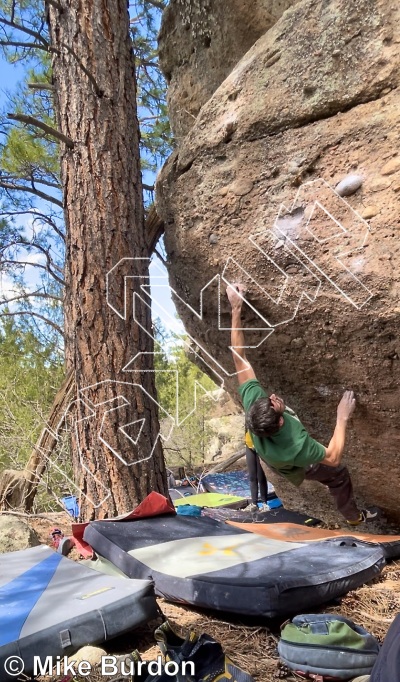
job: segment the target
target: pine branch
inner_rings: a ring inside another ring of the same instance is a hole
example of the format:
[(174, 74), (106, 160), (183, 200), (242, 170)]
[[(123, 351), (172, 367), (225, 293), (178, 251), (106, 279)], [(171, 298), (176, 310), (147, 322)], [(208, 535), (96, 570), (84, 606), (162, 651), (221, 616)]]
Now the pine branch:
[[(50, 299), (62, 302), (62, 298), (48, 293), (38, 290), (35, 292), (31, 292), (18, 295), (9, 299), (0, 300), (0, 306), (12, 302), (30, 297)], [(1, 312), (0, 315), (1, 317)]]
[[(31, 187), (35, 188), (35, 183), (45, 185), (45, 186), (59, 190), (63, 189), (59, 182), (54, 182), (44, 179), (36, 177), (32, 174), (22, 176), (18, 176), (18, 180), (23, 180), (30, 183)], [(4, 174), (0, 177), (2, 177), (3, 181), (13, 181), (15, 176), (9, 176)]]
[(28, 311), (23, 311), (1, 312), (0, 317), (11, 317), (19, 315), (30, 315), (36, 317), (40, 319), (50, 326), (61, 335), (63, 336), (64, 333), (61, 327), (51, 320), (40, 314), (36, 312), (30, 310)]
[[(35, 177), (33, 170), (28, 176), (22, 177), (19, 179), (27, 180), (25, 181), (30, 182), (32, 187), (35, 188), (35, 183), (37, 183), (54, 189), (61, 190), (62, 188), (61, 184), (57, 181), (58, 182), (53, 182), (44, 178)], [(7, 179), (4, 175), (2, 179)]]
[(164, 11), (167, 3), (162, 1), (163, 0), (147, 0), (148, 4), (159, 10)]
[(21, 47), (29, 49), (39, 49), (43, 50), (48, 51), (48, 48), (43, 45), (36, 43), (31, 43), (15, 41), (7, 40), (1, 40), (0, 43), (1, 46), (20, 47)]
[(154, 252), (159, 259), (163, 264), (166, 267), (168, 267), (168, 263), (167, 262), (163, 257), (156, 247), (154, 248)]
[[(36, 217), (37, 218), (48, 224), (52, 230), (56, 233), (63, 243), (65, 243), (65, 234), (58, 228), (56, 224), (50, 217), (40, 213), (34, 211), (31, 213), (35, 216), (34, 221)], [(54, 264), (54, 267), (60, 271), (58, 272), (62, 272), (62, 271), (59, 267)], [(38, 248), (40, 248), (39, 245)]]
[[(46, 256), (47, 263), (49, 268), (53, 268), (58, 271), (62, 275), (64, 270), (56, 264), (50, 257), (49, 250), (39, 244), (22, 239), (16, 239), (1, 247), (0, 254), (15, 246), (22, 246), (27, 249), (34, 248), (38, 250)], [(61, 284), (64, 284), (64, 281), (60, 279), (53, 273), (52, 274), (56, 277)]]
[[(33, 222), (37, 219), (41, 220), (49, 225), (56, 233), (60, 237), (63, 242), (65, 242), (65, 237), (64, 233), (60, 230), (52, 219), (48, 216), (37, 211), (27, 209), (29, 210), (13, 211), (0, 211), (0, 217), (4, 217), (20, 215), (25, 215), (29, 214), (34, 217)], [(41, 249), (47, 253), (41, 246), (34, 244), (30, 242), (21, 242), (37, 248)], [(61, 268), (60, 268), (54, 264), (55, 268), (62, 272)]]
[[(7, 515), (12, 515), (31, 519), (34, 518), (39, 518), (48, 520), (54, 523), (54, 516), (46, 516), (46, 513), (38, 513), (38, 514), (13, 511), (7, 510), (5, 511), (1, 510), (0, 515), (6, 514)], [(71, 516), (66, 509), (62, 509), (59, 513), (65, 513), (69, 521), (71, 520)]]
[(3, 17), (0, 17), (0, 24), (14, 28), (33, 37), (41, 43), (47, 48), (49, 47), (49, 43), (46, 40), (40, 33), (20, 24), (18, 24), (12, 20), (11, 22)]
[(0, 188), (8, 190), (24, 191), (35, 195), (44, 200), (59, 206), (59, 207), (63, 208), (63, 203), (59, 200), (54, 197), (43, 192), (35, 188), (28, 187), (10, 183), (9, 182), (5, 182), (0, 179)]
[(41, 184), (49, 187), (52, 188), (60, 190), (62, 189), (62, 187), (60, 183), (55, 183), (48, 180), (37, 178), (33, 176), (28, 179), (31, 181), (33, 188), (35, 185), (35, 183)]
[(143, 118), (139, 117), (139, 121), (141, 124), (145, 122), (156, 120), (160, 118), (160, 117), (157, 113), (156, 115), (144, 117)]
[(55, 89), (53, 85), (49, 83), (28, 83), (28, 87), (31, 89), (36, 90), (49, 90), (54, 91), (54, 89)]
[[(1, 259), (0, 262), (1, 264), (12, 265), (18, 265), (31, 266), (36, 268), (43, 269), (55, 279), (60, 285), (64, 286), (66, 283), (53, 272), (51, 270), (49, 266), (38, 263), (34, 263), (27, 261), (17, 261), (9, 259)], [(0, 304), (1, 306), (1, 301)]]
[[(62, 275), (64, 270), (58, 266), (51, 258), (48, 250), (42, 246), (38, 244), (21, 240), (20, 245), (27, 246), (35, 248), (44, 254), (46, 258), (49, 270), (53, 276), (60, 284), (64, 285), (65, 283), (63, 280), (50, 270), (54, 268), (56, 270)], [(15, 242), (16, 246), (20, 242)]]
[(33, 117), (28, 115), (20, 114), (14, 114), (8, 113), (6, 118), (30, 125), (32, 125), (42, 130), (46, 133), (58, 139), (64, 143), (70, 149), (74, 148), (74, 143), (72, 140), (56, 129)]

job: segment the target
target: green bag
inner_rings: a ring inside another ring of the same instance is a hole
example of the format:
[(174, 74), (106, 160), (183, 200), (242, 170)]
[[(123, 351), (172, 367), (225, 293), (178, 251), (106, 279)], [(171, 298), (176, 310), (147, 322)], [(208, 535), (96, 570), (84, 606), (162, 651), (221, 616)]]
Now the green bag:
[(363, 628), (355, 624), (350, 619), (332, 614), (311, 614), (297, 616), (283, 626), (281, 633), (281, 639), (278, 645), (278, 652), (281, 659), (287, 667), (298, 672), (312, 676), (319, 676), (319, 679), (347, 680), (370, 673), (379, 652), (379, 644), (375, 637)]

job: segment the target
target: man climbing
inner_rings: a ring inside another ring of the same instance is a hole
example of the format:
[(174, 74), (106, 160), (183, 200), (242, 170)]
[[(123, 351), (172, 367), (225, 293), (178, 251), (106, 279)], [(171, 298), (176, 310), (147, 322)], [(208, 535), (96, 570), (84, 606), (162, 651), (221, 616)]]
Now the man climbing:
[(244, 289), (239, 283), (227, 287), (227, 294), (232, 310), (231, 341), (234, 362), (239, 382), (239, 391), (246, 414), (246, 428), (250, 431), (257, 454), (271, 468), (297, 486), (301, 485), (304, 479), (317, 481), (327, 486), (336, 504), (337, 508), (349, 524), (355, 526), (363, 522), (378, 518), (378, 511), (369, 509), (359, 510), (354, 499), (352, 483), (347, 467), (341, 464), (344, 449), (347, 424), (355, 408), (355, 400), (353, 391), (345, 392), (338, 406), (336, 426), (328, 447), (324, 446), (312, 438), (298, 419), (288, 413), (283, 400), (275, 394), (268, 396), (257, 380), (254, 372), (246, 357), (244, 336), (241, 319)]

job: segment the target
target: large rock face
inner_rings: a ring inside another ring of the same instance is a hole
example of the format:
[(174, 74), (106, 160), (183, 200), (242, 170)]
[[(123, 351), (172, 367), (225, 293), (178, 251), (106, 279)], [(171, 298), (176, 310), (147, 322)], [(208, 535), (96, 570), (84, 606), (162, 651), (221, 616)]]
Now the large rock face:
[[(229, 309), (222, 291), (220, 310), (218, 306), (218, 275), (229, 281), (242, 280), (248, 288), (244, 317), (249, 358), (264, 386), (283, 395), (315, 437), (327, 445), (332, 434), (337, 403), (344, 388), (354, 388), (359, 403), (350, 428), (345, 461), (351, 471), (360, 503), (379, 504), (392, 519), (400, 520), (400, 440), (396, 415), (400, 405), (399, 381), (399, 298), (400, 96), (400, 9), (397, 2), (384, 0), (305, 0), (295, 4), (249, 49), (202, 108), (193, 125), (161, 173), (157, 185), (157, 207), (165, 222), (171, 284), (181, 299), (176, 304), (189, 332), (195, 337), (211, 373), (212, 368), (234, 395), (235, 382), (229, 348)], [(331, 189), (349, 173), (362, 179), (361, 187), (343, 200)], [(323, 495), (314, 494), (311, 509), (317, 515), (326, 508)], [(198, 310), (201, 291), (205, 286), (202, 321), (184, 303)], [(286, 483), (274, 482), (284, 499)], [(164, 40), (180, 42), (179, 31)], [(290, 488), (289, 498), (300, 500)], [(202, 72), (199, 81), (208, 77)]]
[(298, 0), (257, 0), (253, 3), (246, 0), (229, 0), (229, 9), (226, 4), (220, 0), (172, 0), (164, 13), (159, 38), (159, 55), (162, 68), (169, 84), (168, 93), (168, 104), (171, 127), (177, 139), (181, 140), (191, 128), (201, 108), (213, 94), (239, 60), (255, 42), (262, 35), (274, 24), (284, 11)]

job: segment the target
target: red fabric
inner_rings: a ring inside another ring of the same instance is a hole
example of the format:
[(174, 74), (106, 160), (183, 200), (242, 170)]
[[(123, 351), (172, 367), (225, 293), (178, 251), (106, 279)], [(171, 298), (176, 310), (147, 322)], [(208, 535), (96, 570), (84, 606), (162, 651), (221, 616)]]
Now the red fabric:
[(150, 517), (170, 513), (176, 513), (174, 506), (164, 496), (159, 493), (152, 491), (133, 511), (108, 519), (104, 519), (104, 521), (128, 521), (133, 519)]
[(169, 500), (159, 493), (152, 491), (138, 506), (138, 507), (125, 518), (118, 517), (118, 520), (126, 520), (134, 518), (142, 518), (156, 516), (171, 513), (176, 513), (174, 506)]
[(85, 559), (93, 557), (94, 551), (90, 545), (83, 540), (83, 535), (84, 531), (88, 524), (89, 523), (76, 523), (72, 525), (72, 533), (75, 546), (78, 551)]
[[(169, 500), (159, 493), (153, 491), (132, 511), (114, 518), (106, 519), (102, 519), (105, 521), (127, 521), (141, 518), (145, 518), (172, 513), (176, 514), (175, 508)], [(92, 557), (94, 552), (90, 545), (83, 540), (84, 531), (89, 523), (77, 523), (72, 525), (72, 534), (75, 541), (75, 545), (81, 555), (87, 558)]]

